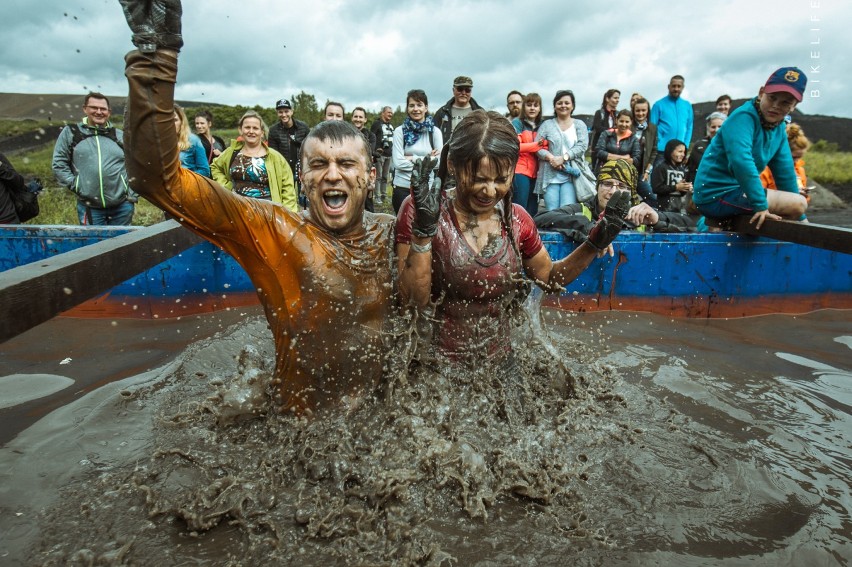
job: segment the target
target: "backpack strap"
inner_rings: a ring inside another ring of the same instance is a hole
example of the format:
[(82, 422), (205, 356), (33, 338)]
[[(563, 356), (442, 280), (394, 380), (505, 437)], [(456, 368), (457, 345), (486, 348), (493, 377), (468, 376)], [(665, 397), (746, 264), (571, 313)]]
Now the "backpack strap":
[(76, 146), (85, 139), (98, 135), (103, 135), (114, 142), (124, 151), (123, 141), (118, 138), (116, 127), (109, 127), (102, 130), (98, 130), (96, 134), (89, 134), (83, 131), (79, 124), (74, 123), (68, 125), (72, 133), (72, 139), (70, 147), (70, 153), (72, 161), (73, 159), (73, 153)]

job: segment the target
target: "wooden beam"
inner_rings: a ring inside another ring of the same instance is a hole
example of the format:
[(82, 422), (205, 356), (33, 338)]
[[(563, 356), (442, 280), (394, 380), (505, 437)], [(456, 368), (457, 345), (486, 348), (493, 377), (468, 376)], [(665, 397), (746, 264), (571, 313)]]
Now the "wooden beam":
[(731, 230), (741, 233), (756, 236), (762, 236), (775, 239), (848, 254), (852, 254), (852, 229), (811, 223), (805, 223), (793, 221), (766, 219), (760, 229), (756, 230), (753, 224), (749, 223), (751, 215), (741, 215), (731, 219)]
[(52, 318), (62, 312), (104, 293), (113, 287), (199, 243), (202, 239), (172, 219), (154, 226), (130, 232), (87, 246), (0, 273), (0, 311), (3, 315), (0, 324), (0, 343)]

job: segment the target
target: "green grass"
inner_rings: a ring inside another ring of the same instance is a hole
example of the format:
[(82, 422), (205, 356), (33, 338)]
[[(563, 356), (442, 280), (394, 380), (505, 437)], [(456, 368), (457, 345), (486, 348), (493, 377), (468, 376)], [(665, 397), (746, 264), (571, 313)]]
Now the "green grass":
[[(39, 178), (45, 187), (39, 197), (40, 214), (34, 219), (30, 220), (25, 224), (40, 224), (75, 225), (79, 224), (76, 211), (76, 197), (71, 191), (58, 185), (53, 175), (51, 167), (53, 146), (51, 145), (35, 151), (14, 155), (7, 156), (18, 172), (25, 176), (33, 176)], [(133, 225), (147, 226), (161, 222), (164, 218), (162, 211), (144, 199), (140, 198), (133, 217)]]
[(18, 135), (49, 126), (51, 122), (44, 120), (25, 119), (21, 120), (2, 119), (0, 122), (0, 137), (9, 137)]
[(852, 153), (848, 152), (828, 151), (829, 152), (816, 151), (810, 150), (804, 157), (808, 176), (820, 184), (837, 185), (848, 185), (852, 184)]

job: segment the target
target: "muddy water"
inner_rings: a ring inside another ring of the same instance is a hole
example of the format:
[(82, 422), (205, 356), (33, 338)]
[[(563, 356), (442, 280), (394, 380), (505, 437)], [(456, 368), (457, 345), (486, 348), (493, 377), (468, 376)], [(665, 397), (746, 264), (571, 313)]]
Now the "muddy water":
[[(264, 321), (256, 316), (192, 345), (165, 366), (103, 386), (48, 415), (0, 450), (0, 561), (4, 564), (252, 565), (261, 564), (348, 565), (565, 565), (567, 561), (580, 565), (847, 565), (852, 558), (852, 450), (852, 329), (850, 313), (825, 311), (799, 317), (773, 316), (725, 321), (671, 320), (650, 315), (545, 313), (544, 322), (555, 342), (549, 351), (530, 332), (517, 332), (514, 372), (488, 367), (460, 368), (427, 358), (371, 401), (309, 422), (261, 413), (273, 347)], [(572, 379), (576, 397), (563, 396)]]

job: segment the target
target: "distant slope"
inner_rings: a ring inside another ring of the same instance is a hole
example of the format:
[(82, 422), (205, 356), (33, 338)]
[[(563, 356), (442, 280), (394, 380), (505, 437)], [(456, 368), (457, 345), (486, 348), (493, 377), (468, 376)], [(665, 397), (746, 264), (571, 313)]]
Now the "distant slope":
[[(47, 121), (57, 125), (79, 121), (82, 117), (82, 95), (72, 95), (0, 93), (0, 119)], [(815, 142), (821, 139), (838, 144), (839, 148), (844, 151), (852, 151), (852, 119), (818, 115), (808, 115), (796, 110), (793, 119), (800, 124), (811, 141)], [(694, 103), (695, 124), (692, 141), (702, 138), (705, 133), (704, 121), (706, 116), (716, 108), (713, 102)], [(114, 115), (124, 114), (126, 97), (108, 95)], [(203, 106), (210, 107), (222, 105), (206, 102), (178, 101), (179, 105), (189, 108)], [(578, 115), (576, 116), (582, 120), (590, 127), (592, 123), (590, 115)], [(750, 99), (740, 99), (733, 102), (735, 108)]]
[[(81, 108), (83, 99), (82, 95), (29, 94), (15, 93), (0, 93), (0, 119), (21, 120), (28, 119), (58, 123), (79, 121), (83, 115)], [(126, 96), (115, 96), (107, 94), (114, 115), (123, 114), (126, 100)], [(189, 108), (201, 106), (211, 107), (220, 105), (216, 104), (187, 101), (178, 101), (179, 105)]]
[[(801, 112), (797, 109), (793, 112), (794, 121), (801, 125), (807, 136), (813, 142), (824, 140), (838, 144), (840, 151), (852, 151), (852, 119), (820, 115), (808, 115)], [(715, 110), (715, 102), (693, 103), (694, 123), (692, 142), (696, 141), (704, 137), (706, 133), (705, 120), (708, 115)], [(575, 116), (580, 119), (590, 128), (592, 123), (592, 115), (579, 115)], [(733, 108), (737, 108), (751, 99), (738, 99), (733, 102)]]

